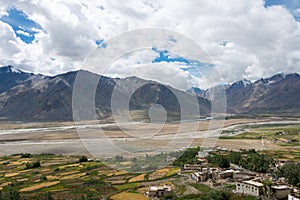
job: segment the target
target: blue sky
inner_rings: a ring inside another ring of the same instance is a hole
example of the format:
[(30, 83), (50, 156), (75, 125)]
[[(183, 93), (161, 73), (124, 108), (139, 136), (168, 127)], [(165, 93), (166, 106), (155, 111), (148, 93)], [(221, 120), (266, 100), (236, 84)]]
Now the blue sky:
[(35, 38), (35, 34), (38, 32), (35, 30), (42, 29), (40, 25), (33, 21), (29, 19), (27, 15), (22, 11), (18, 10), (14, 8), (10, 8), (7, 12), (8, 12), (8, 16), (2, 16), (0, 19), (2, 21), (10, 25), (13, 29), (17, 37), (18, 37), (23, 41), (26, 43), (31, 43)]
[(297, 21), (300, 21), (300, 14), (299, 10), (297, 13), (297, 9), (299, 9), (300, 7), (300, 1), (298, 0), (266, 0), (265, 3), (265, 7), (271, 6), (274, 5), (282, 5), (288, 9)]
[(201, 72), (205, 71), (210, 70), (210, 68), (214, 67), (214, 65), (209, 63), (204, 63), (197, 60), (193, 60), (188, 58), (182, 57), (179, 55), (173, 55), (167, 50), (159, 50), (156, 48), (152, 48), (152, 52), (153, 51), (159, 54), (158, 55), (154, 60), (153, 58), (152, 63), (156, 63), (165, 62), (171, 63), (175, 62), (180, 64), (181, 66), (182, 64), (181, 70), (189, 72), (191, 74), (196, 77), (201, 77)]

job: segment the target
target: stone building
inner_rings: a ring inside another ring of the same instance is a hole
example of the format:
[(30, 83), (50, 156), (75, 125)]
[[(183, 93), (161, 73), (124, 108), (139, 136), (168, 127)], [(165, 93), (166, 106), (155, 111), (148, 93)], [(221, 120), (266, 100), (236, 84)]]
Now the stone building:
[(275, 199), (287, 199), (289, 194), (291, 193), (291, 188), (289, 186), (285, 185), (279, 185), (277, 186), (272, 186), (271, 188), (274, 200)]
[(236, 182), (236, 192), (242, 194), (254, 196), (258, 197), (263, 194), (263, 185), (262, 183), (251, 180), (247, 180), (249, 181)]
[(145, 193), (145, 195), (151, 198), (160, 198), (164, 196), (169, 193), (171, 193), (172, 189), (171, 186), (165, 185), (161, 186), (151, 186), (148, 191), (148, 192)]
[(195, 180), (197, 182), (203, 182), (207, 180), (208, 180), (209, 176), (209, 175), (208, 171), (203, 171), (201, 172), (195, 172), (191, 174), (192, 181), (193, 180)]
[(234, 173), (234, 170), (227, 170), (223, 171), (220, 171), (217, 176), (218, 179), (221, 179), (232, 178)]

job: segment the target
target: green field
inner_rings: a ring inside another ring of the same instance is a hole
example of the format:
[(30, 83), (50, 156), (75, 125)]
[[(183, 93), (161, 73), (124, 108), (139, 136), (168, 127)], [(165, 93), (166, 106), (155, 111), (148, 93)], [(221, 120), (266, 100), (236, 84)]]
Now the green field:
[[(18, 199), (18, 197), (13, 197), (10, 195), (18, 195), (23, 199), (98, 199), (102, 197), (109, 198), (121, 192), (137, 192), (141, 185), (141, 180), (132, 181), (134, 177), (141, 175), (141, 173), (129, 173), (125, 171), (120, 171), (111, 168), (98, 161), (87, 162), (86, 158), (74, 156), (63, 156), (44, 154), (40, 155), (23, 154), (19, 155), (5, 156), (0, 158), (0, 199)], [(159, 170), (146, 173), (145, 178), (142, 182), (149, 182), (158, 180), (165, 181), (175, 176), (180, 168), (174, 167), (168, 167)], [(152, 181), (148, 180), (150, 175)]]
[(239, 129), (242, 129), (241, 133), (237, 134), (237, 130), (226, 130), (221, 133), (226, 134), (228, 135), (224, 136), (221, 136), (220, 139), (265, 139), (275, 141), (280, 141), (294, 143), (300, 142), (300, 125), (298, 124), (263, 124), (259, 125), (251, 125), (243, 126)]

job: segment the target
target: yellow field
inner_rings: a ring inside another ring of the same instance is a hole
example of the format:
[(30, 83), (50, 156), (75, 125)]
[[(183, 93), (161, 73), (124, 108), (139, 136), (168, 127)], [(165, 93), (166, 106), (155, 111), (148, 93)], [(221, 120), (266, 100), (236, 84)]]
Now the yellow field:
[(48, 175), (50, 176), (46, 176), (46, 179), (49, 180), (55, 180), (59, 178), (56, 176)]
[(18, 161), (11, 162), (7, 165), (9, 166), (22, 165), (31, 161), (32, 161), (32, 158), (24, 158)]
[(133, 193), (125, 192), (121, 192), (121, 193), (114, 195), (109, 199), (114, 200), (148, 200), (150, 199), (146, 197), (142, 194)]
[(71, 171), (67, 172), (64, 172), (59, 174), (59, 176), (65, 176), (73, 174), (79, 173), (79, 171)]
[(13, 177), (19, 175), (21, 173), (8, 173), (10, 174), (5, 174), (4, 177), (9, 178), (9, 177)]
[(124, 166), (131, 165), (133, 163), (128, 161), (126, 162), (121, 162), (120, 164)]
[(169, 168), (169, 170), (166, 174), (166, 176), (172, 176), (178, 173), (179, 171), (180, 173), (180, 168), (176, 167), (172, 168)]
[(10, 182), (4, 182), (6, 183), (2, 183), (0, 186), (0, 187), (4, 187), (10, 185), (12, 183)]
[(80, 173), (78, 174), (74, 174), (62, 177), (63, 178), (59, 178), (62, 180), (75, 179), (76, 179), (86, 175), (86, 173)]
[(140, 175), (139, 175), (130, 179), (128, 182), (130, 183), (133, 182), (144, 181), (145, 175), (147, 174), (142, 174)]
[(160, 179), (161, 178), (165, 176), (171, 176), (177, 174), (180, 170), (181, 169), (174, 167), (176, 168), (172, 167), (174, 168), (165, 168), (159, 169), (154, 172), (150, 174), (149, 179), (150, 180)]
[(117, 176), (126, 174), (129, 172), (123, 171), (119, 171), (112, 173), (106, 175), (109, 176)]
[(84, 167), (82, 165), (78, 164), (69, 164), (71, 165), (60, 166), (59, 168), (60, 170), (63, 169), (70, 167)]
[(46, 187), (52, 186), (60, 183), (60, 181), (55, 181), (51, 182), (47, 182), (39, 184), (34, 185), (29, 187), (23, 188), (18, 191), (22, 192), (28, 192), (32, 191)]

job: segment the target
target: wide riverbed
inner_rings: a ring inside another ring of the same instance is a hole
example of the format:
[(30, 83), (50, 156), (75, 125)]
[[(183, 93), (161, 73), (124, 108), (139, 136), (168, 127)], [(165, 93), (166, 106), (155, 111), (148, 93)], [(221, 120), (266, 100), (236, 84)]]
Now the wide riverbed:
[[(222, 125), (215, 128), (209, 128), (211, 122), (199, 122), (186, 123), (184, 128), (180, 130), (180, 124), (175, 123), (162, 125), (160, 124), (134, 123), (115, 124), (113, 123), (74, 126), (74, 125), (32, 128), (10, 129), (0, 130), (0, 155), (7, 155), (19, 153), (31, 153), (35, 154), (44, 153), (48, 153), (74, 155), (90, 154), (103, 157), (110, 157), (117, 154), (140, 155), (147, 153), (176, 151), (191, 146), (220, 146), (228, 148), (254, 148), (258, 149), (273, 148), (271, 144), (268, 148), (259, 141), (249, 140), (217, 140), (222, 130), (232, 130), (246, 125), (269, 124), (300, 124), (300, 121), (294, 120), (284, 120), (265, 119), (261, 120), (245, 119), (240, 120), (226, 120)], [(195, 123), (198, 123), (195, 131)]]

